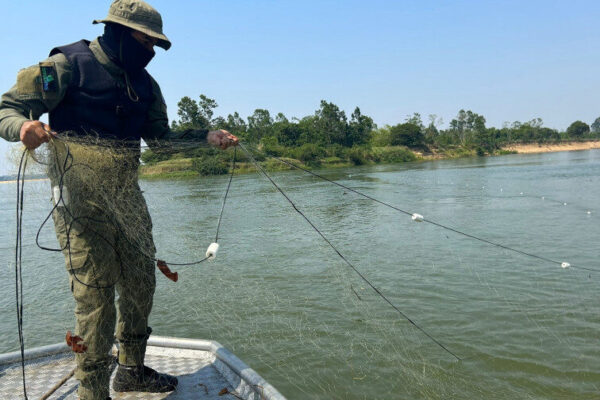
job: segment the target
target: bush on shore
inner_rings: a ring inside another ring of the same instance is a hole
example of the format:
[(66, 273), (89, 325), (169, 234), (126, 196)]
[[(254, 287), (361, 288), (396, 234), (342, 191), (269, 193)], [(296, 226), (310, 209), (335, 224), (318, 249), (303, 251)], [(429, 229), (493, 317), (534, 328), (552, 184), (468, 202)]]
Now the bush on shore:
[(217, 158), (213, 157), (206, 157), (204, 158), (199, 158), (193, 159), (192, 164), (192, 169), (200, 174), (204, 176), (209, 175), (218, 175), (227, 174), (229, 169), (227, 164), (221, 160)]

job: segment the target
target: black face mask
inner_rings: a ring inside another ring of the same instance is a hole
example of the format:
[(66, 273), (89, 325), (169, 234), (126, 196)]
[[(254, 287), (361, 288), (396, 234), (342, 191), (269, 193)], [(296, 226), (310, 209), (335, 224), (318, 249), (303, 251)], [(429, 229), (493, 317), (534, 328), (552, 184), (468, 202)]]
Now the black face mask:
[(154, 50), (147, 49), (144, 45), (139, 42), (131, 35), (131, 31), (122, 32), (120, 52), (120, 58), (122, 66), (127, 72), (134, 73), (139, 72), (145, 68), (153, 58), (155, 54)]
[(131, 35), (131, 29), (118, 24), (106, 23), (104, 34), (99, 39), (101, 46), (110, 59), (129, 73), (138, 73), (146, 67), (155, 55), (155, 52), (147, 49)]

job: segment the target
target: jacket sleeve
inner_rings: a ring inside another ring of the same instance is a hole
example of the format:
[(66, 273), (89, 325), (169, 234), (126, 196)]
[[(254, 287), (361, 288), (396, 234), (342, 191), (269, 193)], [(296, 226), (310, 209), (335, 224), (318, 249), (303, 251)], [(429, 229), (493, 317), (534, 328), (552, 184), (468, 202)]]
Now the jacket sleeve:
[(190, 129), (179, 132), (172, 131), (169, 126), (167, 112), (167, 107), (160, 88), (157, 82), (151, 77), (152, 84), (153, 100), (151, 104), (146, 122), (142, 130), (142, 137), (149, 146), (154, 149), (159, 149), (172, 144), (199, 144), (206, 143), (207, 129)]
[(38, 120), (41, 115), (52, 110), (61, 102), (65, 95), (71, 80), (71, 66), (64, 55), (59, 53), (38, 64), (19, 71), (16, 84), (7, 92), (0, 97), (0, 136), (6, 140), (15, 142), (20, 140), (20, 131), (22, 124), (28, 120)]

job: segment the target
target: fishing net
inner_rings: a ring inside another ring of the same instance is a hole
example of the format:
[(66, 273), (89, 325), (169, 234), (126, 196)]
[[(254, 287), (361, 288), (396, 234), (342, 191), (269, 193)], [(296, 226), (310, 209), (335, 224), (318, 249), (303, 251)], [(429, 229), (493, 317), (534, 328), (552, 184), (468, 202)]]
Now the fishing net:
[[(226, 346), (290, 399), (433, 399), (596, 398), (598, 391), (600, 357), (597, 342), (600, 319), (597, 312), (598, 266), (586, 240), (572, 242), (562, 227), (577, 227), (578, 238), (597, 238), (598, 228), (593, 222), (595, 192), (575, 196), (575, 191), (555, 198), (533, 180), (475, 175), (472, 168), (385, 167), (324, 171), (322, 177), (342, 184), (345, 188), (304, 172), (270, 172), (249, 174), (234, 175), (225, 208), (223, 202), (230, 175), (182, 180), (144, 180), (138, 185), (139, 148), (105, 140), (71, 137), (52, 142), (33, 154), (29, 164), (46, 169), (51, 182), (26, 183), (23, 226), (24, 336), (28, 347), (57, 341), (74, 326), (73, 303), (62, 253), (44, 251), (33, 245), (42, 220), (66, 197), (61, 210), (72, 210), (70, 235), (95, 235), (107, 253), (117, 260), (165, 260), (180, 276), (175, 284), (157, 271), (157, 285), (150, 322), (155, 334), (216, 340)], [(98, 272), (75, 284), (109, 285), (124, 272), (135, 271), (136, 263), (120, 262), (109, 278)], [(5, 351), (19, 347), (10, 312), (4, 312), (1, 327)], [(253, 158), (268, 159), (259, 148), (246, 147), (237, 151), (237, 167), (254, 166)], [(50, 222), (39, 231), (40, 246), (60, 251)], [(219, 222), (221, 250), (215, 260), (204, 261), (207, 247), (214, 241)], [(197, 144), (163, 144), (159, 151), (184, 154)], [(547, 180), (565, 179), (532, 167), (528, 172), (541, 174)], [(599, 183), (592, 174), (569, 179)], [(383, 204), (413, 208), (408, 215)], [(6, 294), (15, 289), (13, 280), (0, 287)], [(410, 217), (413, 211), (426, 216), (423, 224)], [(8, 261), (13, 254), (7, 247), (2, 253)], [(8, 198), (8, 185), (1, 186), (3, 197)]]

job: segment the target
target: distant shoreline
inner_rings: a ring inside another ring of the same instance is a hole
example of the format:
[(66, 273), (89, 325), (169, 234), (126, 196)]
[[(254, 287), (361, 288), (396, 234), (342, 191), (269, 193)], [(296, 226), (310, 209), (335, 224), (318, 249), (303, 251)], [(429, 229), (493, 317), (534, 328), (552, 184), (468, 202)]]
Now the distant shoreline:
[(519, 154), (550, 153), (548, 152), (577, 151), (595, 149), (600, 149), (600, 140), (592, 140), (594, 141), (559, 143), (560, 144), (541, 143), (519, 144), (515, 144), (504, 146), (502, 150), (513, 151)]
[[(48, 180), (48, 178), (33, 178), (31, 179), (25, 179), (25, 182), (29, 182), (44, 181)], [(15, 183), (18, 181), (16, 179), (12, 179), (10, 180), (0, 180), (0, 184), (4, 184)]]

